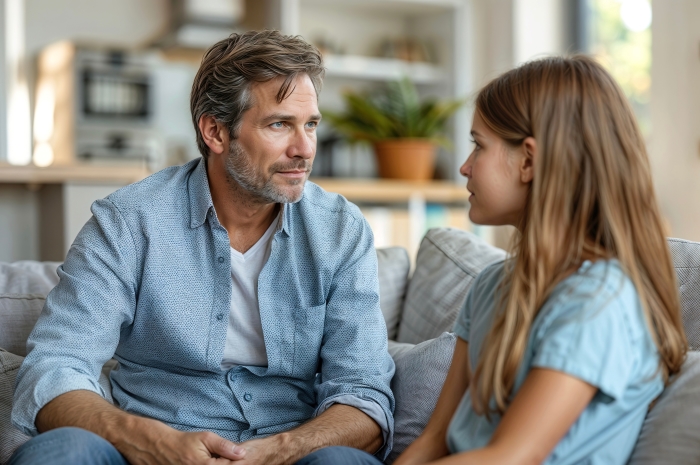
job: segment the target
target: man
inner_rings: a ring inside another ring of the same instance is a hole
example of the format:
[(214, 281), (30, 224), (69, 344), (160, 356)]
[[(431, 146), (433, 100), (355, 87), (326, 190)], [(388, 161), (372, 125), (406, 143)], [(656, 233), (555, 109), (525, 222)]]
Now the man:
[[(371, 232), (356, 206), (307, 182), (315, 153), (316, 127), (321, 119), (316, 102), (324, 70), (319, 52), (301, 39), (267, 31), (235, 35), (214, 45), (205, 55), (191, 91), (191, 109), (202, 159), (162, 171), (93, 204), (93, 217), (80, 232), (58, 272), (61, 281), (51, 293), (28, 343), (28, 355), (18, 375), (13, 408), (13, 424), (35, 437), (13, 455), (14, 463), (266, 463), (292, 463), (325, 445), (346, 445), (383, 456), (391, 449), (393, 400), (389, 385), (394, 368), (386, 346), (386, 331), (379, 307), (376, 257)], [(111, 374), (113, 406), (97, 381), (102, 365), (113, 356), (120, 364)]]

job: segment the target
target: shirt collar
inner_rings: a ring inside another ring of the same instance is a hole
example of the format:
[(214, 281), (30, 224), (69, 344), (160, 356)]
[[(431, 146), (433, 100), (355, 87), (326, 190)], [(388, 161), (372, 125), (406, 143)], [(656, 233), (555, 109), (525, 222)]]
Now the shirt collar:
[(213, 203), (206, 170), (206, 159), (200, 158), (198, 163), (191, 175), (188, 182), (188, 188), (191, 220), (190, 224), (191, 228), (196, 228), (202, 225), (206, 221), (206, 217), (209, 211), (213, 211)]
[[(191, 222), (190, 223), (190, 228), (196, 228), (202, 225), (206, 220), (207, 214), (214, 209), (206, 168), (206, 160), (201, 157), (190, 177), (188, 183)], [(290, 204), (281, 203), (280, 208), (280, 221), (278, 222), (277, 231), (282, 231), (289, 236), (291, 231), (289, 210)]]
[(289, 208), (290, 204), (282, 203), (280, 206), (280, 219), (277, 227), (277, 231), (283, 231), (287, 236), (291, 236), (290, 231), (291, 233), (290, 224), (290, 219)]

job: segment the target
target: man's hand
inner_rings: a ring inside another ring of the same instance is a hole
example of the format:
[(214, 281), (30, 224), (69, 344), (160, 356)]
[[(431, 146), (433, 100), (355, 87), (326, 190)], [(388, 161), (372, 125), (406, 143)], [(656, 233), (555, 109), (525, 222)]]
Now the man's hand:
[(172, 464), (205, 465), (232, 465), (246, 456), (246, 451), (239, 446), (211, 432), (184, 433), (156, 420), (136, 416), (123, 411), (112, 405), (95, 393), (86, 391), (70, 391), (55, 398), (39, 411), (36, 422), (38, 430), (42, 432), (64, 426), (78, 427), (92, 432), (108, 440), (133, 465), (168, 465)]
[(235, 461), (236, 465), (279, 465), (292, 464), (311, 453), (321, 448), (334, 445), (341, 445), (357, 448), (372, 453), (376, 452), (381, 446), (383, 441), (382, 432), (377, 423), (360, 410), (350, 406), (335, 403), (319, 416), (292, 430), (264, 438), (247, 441), (240, 444), (245, 450), (245, 457), (239, 461)]
[(162, 432), (158, 432), (159, 440), (152, 442), (145, 447), (140, 444), (124, 444), (120, 451), (132, 465), (167, 465), (171, 464), (180, 465), (227, 465), (238, 464), (247, 454), (245, 449), (211, 432), (184, 433), (160, 424), (164, 427)]

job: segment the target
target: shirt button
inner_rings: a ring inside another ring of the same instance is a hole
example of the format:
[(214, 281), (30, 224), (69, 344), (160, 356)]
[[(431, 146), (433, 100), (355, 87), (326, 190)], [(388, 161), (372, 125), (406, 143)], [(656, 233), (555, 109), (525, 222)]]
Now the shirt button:
[(245, 401), (250, 402), (252, 399), (252, 395), (249, 393), (245, 393), (244, 398)]
[(221, 321), (222, 320), (224, 315), (223, 314), (219, 314), (218, 316), (217, 314), (217, 320)]
[(224, 258), (222, 257), (218, 257), (218, 261), (219, 263), (223, 263), (224, 262)]

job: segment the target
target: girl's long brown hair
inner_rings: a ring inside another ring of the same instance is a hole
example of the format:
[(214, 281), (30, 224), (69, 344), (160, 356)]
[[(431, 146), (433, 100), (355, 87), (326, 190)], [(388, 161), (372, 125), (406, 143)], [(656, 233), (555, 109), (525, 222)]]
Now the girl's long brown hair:
[(509, 403), (515, 379), (523, 357), (532, 323), (554, 286), (585, 260), (616, 258), (635, 286), (640, 298), (648, 325), (660, 355), (660, 369), (665, 381), (682, 366), (687, 346), (680, 311), (680, 303), (674, 270), (654, 192), (645, 145), (627, 100), (613, 79), (598, 63), (587, 57), (579, 56), (570, 58), (548, 58), (527, 63), (496, 78), (481, 90), (476, 100), (476, 109), (487, 126), (510, 145), (517, 148), (529, 136), (537, 141), (535, 171), (524, 216), (512, 244), (512, 258), (504, 269), (502, 309), (495, 317), (494, 324), (484, 343), (471, 383), (472, 404), (479, 414), (503, 413)]

